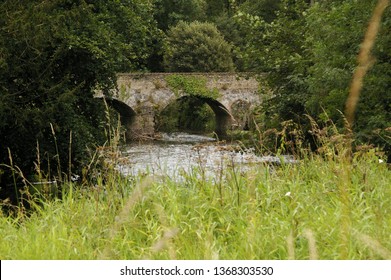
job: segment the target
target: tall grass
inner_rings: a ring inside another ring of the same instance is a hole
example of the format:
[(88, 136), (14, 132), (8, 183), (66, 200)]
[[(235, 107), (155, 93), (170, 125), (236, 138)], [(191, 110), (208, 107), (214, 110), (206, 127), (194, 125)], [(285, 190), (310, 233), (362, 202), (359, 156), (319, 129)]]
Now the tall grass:
[(391, 191), (390, 184), (391, 172), (385, 163), (381, 163), (373, 150), (355, 156), (350, 167), (350, 182), (342, 190), (341, 185), (345, 167), (344, 163), (328, 159), (321, 155), (308, 155), (300, 164), (284, 165), (272, 171), (268, 165), (257, 166), (244, 174), (233, 170), (225, 170), (222, 182), (190, 175), (181, 183), (168, 179), (163, 182), (157, 182), (148, 177), (142, 179), (124, 178), (113, 173), (111, 177), (98, 179), (95, 187), (77, 188), (70, 183), (61, 200), (57, 199), (39, 202), (30, 216), (21, 214), (16, 217), (0, 216), (0, 259), (294, 259), (387, 259), (391, 257)]

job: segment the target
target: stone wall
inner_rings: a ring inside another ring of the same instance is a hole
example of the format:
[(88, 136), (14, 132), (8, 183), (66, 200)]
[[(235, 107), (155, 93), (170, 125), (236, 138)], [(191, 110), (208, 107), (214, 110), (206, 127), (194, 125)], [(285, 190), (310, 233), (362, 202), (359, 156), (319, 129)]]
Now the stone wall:
[[(137, 137), (141, 135), (147, 135), (152, 136), (155, 132), (155, 116), (165, 108), (170, 103), (181, 97), (175, 94), (167, 85), (165, 78), (175, 73), (148, 73), (142, 74), (126, 73), (122, 73), (118, 75), (118, 90), (114, 93), (114, 98), (130, 107), (133, 112), (132, 117), (132, 121), (127, 121), (129, 133), (129, 137)], [(207, 102), (215, 112), (218, 129), (220, 134), (231, 127), (242, 129), (247, 125), (248, 117), (249, 112), (257, 105), (261, 103), (260, 85), (256, 79), (247, 77), (243, 74), (227, 73), (177, 73), (178, 75), (199, 76), (207, 79), (207, 87), (211, 89), (217, 88), (221, 96), (213, 101)], [(181, 93), (183, 97), (186, 94)]]

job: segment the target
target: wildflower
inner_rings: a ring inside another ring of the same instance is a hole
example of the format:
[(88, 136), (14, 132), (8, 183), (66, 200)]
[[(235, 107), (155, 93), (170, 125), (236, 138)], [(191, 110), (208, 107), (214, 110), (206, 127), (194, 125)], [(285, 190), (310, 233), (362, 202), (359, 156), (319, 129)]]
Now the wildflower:
[(285, 196), (290, 197), (291, 197), (291, 192), (287, 192), (285, 195)]
[(379, 160), (380, 165), (382, 163), (384, 163), (384, 160), (380, 159)]

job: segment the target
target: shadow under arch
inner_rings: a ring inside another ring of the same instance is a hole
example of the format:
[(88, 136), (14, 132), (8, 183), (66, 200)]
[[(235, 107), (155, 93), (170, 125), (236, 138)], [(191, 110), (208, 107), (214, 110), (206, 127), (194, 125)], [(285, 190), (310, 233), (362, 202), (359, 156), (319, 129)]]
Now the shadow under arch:
[(221, 103), (215, 99), (206, 97), (190, 95), (184, 95), (176, 99), (165, 106), (160, 112), (162, 112), (168, 108), (173, 102), (180, 102), (190, 98), (195, 98), (201, 101), (209, 106), (212, 110), (215, 116), (215, 127), (214, 131), (218, 137), (218, 138), (222, 139), (227, 136), (227, 131), (234, 119), (228, 109)]
[(134, 137), (133, 132), (132, 134), (135, 123), (136, 117), (136, 112), (129, 106), (125, 103), (117, 99), (104, 97), (98, 97), (103, 100), (104, 99), (108, 105), (109, 106), (119, 113), (120, 117), (121, 123), (125, 128), (126, 129), (125, 134), (126, 139), (131, 141)]

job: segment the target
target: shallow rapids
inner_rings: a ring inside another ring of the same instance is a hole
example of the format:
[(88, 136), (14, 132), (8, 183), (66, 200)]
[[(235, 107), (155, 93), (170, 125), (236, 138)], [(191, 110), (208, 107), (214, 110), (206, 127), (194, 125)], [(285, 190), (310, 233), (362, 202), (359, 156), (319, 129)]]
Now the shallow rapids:
[(256, 155), (252, 149), (241, 149), (237, 146), (229, 144), (215, 142), (214, 138), (183, 133), (172, 134), (163, 134), (161, 140), (150, 143), (137, 144), (135, 143), (128, 145), (123, 149), (123, 155), (125, 164), (121, 164), (118, 168), (122, 174), (135, 176), (145, 174), (157, 176), (171, 177), (172, 179), (181, 178), (186, 174), (190, 175), (194, 172), (209, 177), (215, 177), (221, 175), (224, 170), (230, 169), (240, 173), (248, 170), (255, 165), (265, 162), (278, 164), (281, 158), (273, 157), (261, 157)]

